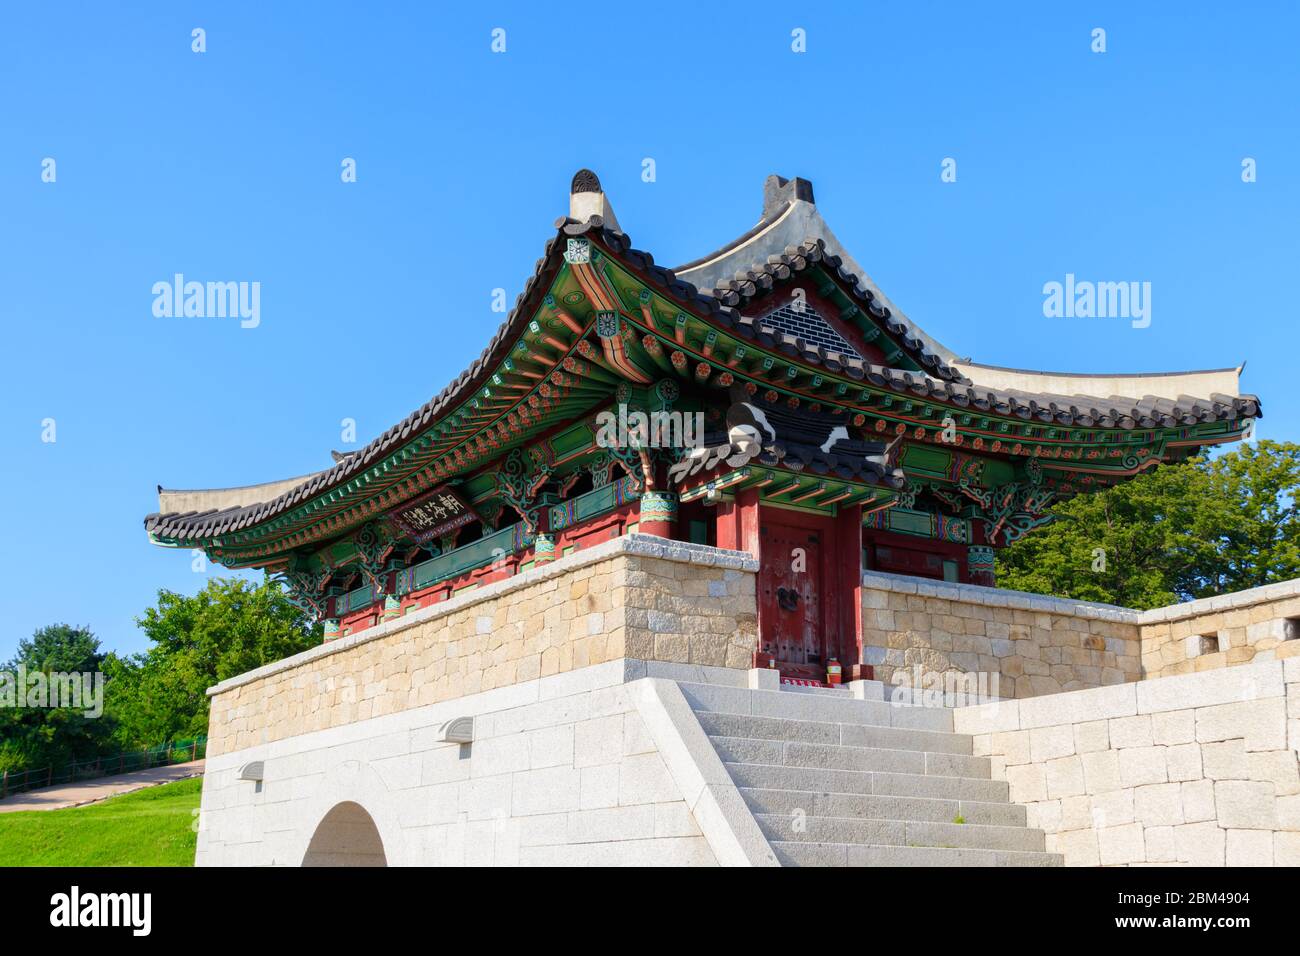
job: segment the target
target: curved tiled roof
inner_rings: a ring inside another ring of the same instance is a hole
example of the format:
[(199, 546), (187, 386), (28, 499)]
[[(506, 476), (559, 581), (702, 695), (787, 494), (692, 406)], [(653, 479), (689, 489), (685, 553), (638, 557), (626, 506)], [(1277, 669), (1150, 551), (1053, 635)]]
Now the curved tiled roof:
[[(145, 518), (146, 530), (152, 535), (171, 538), (207, 538), (239, 531), (267, 520), (302, 502), (340, 486), (382, 459), (393, 449), (436, 423), (444, 413), (479, 387), (507, 355), (514, 342), (523, 331), (545, 287), (540, 279), (560, 264), (565, 237), (573, 232), (566, 218), (557, 223), (557, 233), (547, 243), (543, 254), (510, 313), (478, 358), (468, 368), (425, 404), (362, 448), (341, 458), (330, 468), (316, 474), (291, 490), (260, 503), (245, 506), (175, 514), (153, 513)], [(603, 228), (603, 223), (594, 219), (583, 228)]]
[[(808, 239), (740, 272), (708, 294), (655, 263), (650, 253), (633, 249), (626, 233), (609, 228), (598, 214), (582, 222), (563, 216), (511, 312), (478, 358), (435, 397), (359, 450), (339, 457), (335, 464), (265, 502), (184, 513), (152, 513), (145, 518), (146, 531), (157, 537), (191, 541), (217, 537), (258, 525), (306, 501), (340, 487), (431, 426), (484, 383), (505, 358), (540, 303), (562, 261), (566, 239), (589, 234), (665, 295), (733, 333), (857, 380), (963, 409), (1068, 426), (1118, 428), (1169, 427), (1260, 415), (1259, 401), (1254, 395), (1169, 398), (1048, 394), (980, 388), (951, 366), (844, 267), (840, 257), (828, 253), (821, 238)], [(841, 281), (854, 302), (880, 321), (894, 341), (930, 374), (874, 365), (771, 328), (760, 319), (742, 315), (739, 307), (771, 293), (781, 284), (817, 265)]]

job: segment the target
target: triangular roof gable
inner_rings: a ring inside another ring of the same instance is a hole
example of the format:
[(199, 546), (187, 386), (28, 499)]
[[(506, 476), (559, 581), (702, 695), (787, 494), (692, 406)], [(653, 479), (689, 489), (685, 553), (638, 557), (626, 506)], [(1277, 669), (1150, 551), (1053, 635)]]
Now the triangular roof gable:
[(969, 381), (928, 346), (909, 323), (899, 318), (849, 271), (838, 256), (828, 253), (825, 243), (821, 238), (809, 238), (734, 276), (714, 290), (713, 295), (723, 304), (737, 309), (748, 317), (758, 319), (792, 297), (791, 292), (801, 280), (812, 283), (822, 299), (830, 301), (838, 310), (838, 315), (821, 317), (839, 319), (833, 330), (861, 349), (863, 359), (878, 350), (883, 354), (884, 365), (923, 373), (945, 381), (961, 384)]

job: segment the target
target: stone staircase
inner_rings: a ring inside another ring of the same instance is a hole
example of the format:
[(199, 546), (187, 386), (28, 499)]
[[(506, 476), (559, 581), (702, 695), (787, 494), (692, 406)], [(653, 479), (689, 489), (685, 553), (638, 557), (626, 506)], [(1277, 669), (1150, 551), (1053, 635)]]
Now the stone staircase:
[(1026, 827), (1026, 809), (1009, 801), (1007, 782), (992, 779), (989, 758), (972, 756), (971, 736), (952, 732), (952, 713), (944, 708), (904, 706), (851, 698), (847, 691), (757, 690), (680, 682), (681, 689), (780, 862), (788, 866), (1061, 866), (1061, 855), (1045, 852), (1044, 832)]

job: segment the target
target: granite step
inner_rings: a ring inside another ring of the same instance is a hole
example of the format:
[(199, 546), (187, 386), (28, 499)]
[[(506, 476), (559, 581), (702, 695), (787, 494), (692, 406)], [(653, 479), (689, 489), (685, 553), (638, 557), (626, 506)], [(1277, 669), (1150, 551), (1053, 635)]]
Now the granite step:
[(736, 737), (882, 749), (909, 750), (972, 755), (972, 741), (969, 735), (938, 731), (855, 724), (763, 717), (736, 714), (703, 712), (697, 715), (701, 725), (709, 736)]
[(1063, 866), (1063, 858), (1060, 854), (1034, 851), (1000, 850), (984, 849), (774, 841), (771, 845), (779, 861), (786, 866), (835, 866), (926, 867)]
[(756, 814), (790, 814), (801, 810), (809, 815), (866, 819), (907, 820), (952, 823), (960, 818), (969, 824), (1025, 827), (1028, 819), (1025, 807), (1010, 803), (916, 797), (751, 788), (740, 788), (741, 795)]
[(770, 841), (833, 844), (869, 845), (1024, 851), (1045, 851), (1045, 836), (1041, 830), (1022, 827), (939, 822), (773, 814), (756, 814), (755, 818)]
[(1006, 802), (1009, 797), (1009, 786), (1006, 781), (968, 777), (958, 777), (888, 772), (875, 772), (729, 762), (724, 759), (724, 763), (737, 787), (764, 789), (880, 795), (988, 802)]
[(725, 762), (790, 766), (823, 769), (891, 772), (896, 773), (989, 779), (992, 774), (989, 758), (947, 753), (935, 753), (916, 750), (883, 749), (752, 738), (710, 736), (715, 748)]
[(1044, 832), (1027, 827), (1027, 809), (1010, 802), (1008, 782), (992, 779), (992, 760), (974, 755), (972, 737), (953, 732), (951, 711), (861, 699), (834, 691), (795, 693), (711, 685), (679, 683), (712, 747), (721, 759), (758, 827), (782, 864), (794, 866), (1061, 866), (1062, 856), (1047, 852)]
[(685, 682), (678, 682), (679, 688), (697, 714), (717, 713), (794, 720), (952, 732), (952, 712), (946, 708), (898, 705), (882, 701), (861, 700), (851, 697), (847, 690), (828, 691), (818, 694), (755, 690), (730, 686)]

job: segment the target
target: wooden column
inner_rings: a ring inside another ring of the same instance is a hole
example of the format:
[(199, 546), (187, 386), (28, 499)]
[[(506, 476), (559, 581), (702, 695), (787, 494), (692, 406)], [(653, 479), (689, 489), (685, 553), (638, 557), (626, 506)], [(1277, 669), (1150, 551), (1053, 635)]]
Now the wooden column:
[(674, 539), (677, 520), (678, 498), (677, 493), (647, 490), (641, 494), (640, 503), (638, 529), (640, 533)]
[(843, 680), (872, 679), (872, 668), (862, 663), (863, 618), (862, 599), (862, 509), (860, 505), (839, 508), (835, 518), (836, 593), (825, 597), (839, 601), (839, 660), (843, 668)]
[(759, 557), (759, 492), (756, 488), (739, 492), (733, 499), (719, 503), (716, 508), (716, 543), (719, 548), (747, 551), (756, 557)]

